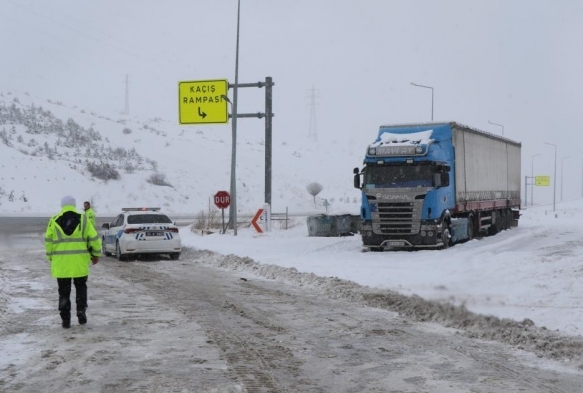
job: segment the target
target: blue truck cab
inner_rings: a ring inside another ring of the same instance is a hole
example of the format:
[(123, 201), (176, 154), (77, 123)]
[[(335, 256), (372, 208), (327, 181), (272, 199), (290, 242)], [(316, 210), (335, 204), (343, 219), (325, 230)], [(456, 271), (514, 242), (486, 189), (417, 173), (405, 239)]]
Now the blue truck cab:
[(449, 123), (393, 126), (381, 126), (376, 140), (368, 146), (362, 171), (355, 168), (355, 187), (362, 189), (361, 220), (361, 231), (364, 246), (380, 250), (391, 247), (442, 247), (450, 245), (451, 231), (451, 212), (455, 207), (455, 182), (452, 176), (455, 170), (454, 148), (452, 142), (452, 129)]

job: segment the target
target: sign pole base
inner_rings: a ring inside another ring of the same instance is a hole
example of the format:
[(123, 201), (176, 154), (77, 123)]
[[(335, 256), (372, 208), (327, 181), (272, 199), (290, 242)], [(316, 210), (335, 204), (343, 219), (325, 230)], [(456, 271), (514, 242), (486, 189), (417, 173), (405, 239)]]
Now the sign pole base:
[(222, 230), (221, 234), (225, 234), (226, 233), (225, 222), (225, 218), (224, 209), (220, 209), (222, 210)]

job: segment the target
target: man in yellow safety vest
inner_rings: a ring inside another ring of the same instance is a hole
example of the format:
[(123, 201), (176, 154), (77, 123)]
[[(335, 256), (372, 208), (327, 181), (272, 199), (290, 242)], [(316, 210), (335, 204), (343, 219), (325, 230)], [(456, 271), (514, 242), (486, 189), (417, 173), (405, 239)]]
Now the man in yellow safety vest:
[(92, 224), (95, 228), (95, 217), (96, 219), (95, 213), (89, 201), (85, 201), (84, 204), (84, 208), (85, 214), (87, 218)]
[(93, 225), (86, 216), (77, 212), (75, 199), (71, 196), (66, 196), (61, 199), (62, 210), (50, 219), (45, 234), (45, 244), (46, 254), (51, 264), (51, 271), (52, 277), (57, 278), (59, 295), (59, 309), (63, 328), (70, 328), (71, 310), (70, 294), (71, 290), (71, 281), (73, 281), (76, 291), (76, 308), (79, 325), (87, 324), (86, 310), (87, 306), (87, 281), (89, 273), (89, 263), (97, 264), (101, 255), (101, 240)]

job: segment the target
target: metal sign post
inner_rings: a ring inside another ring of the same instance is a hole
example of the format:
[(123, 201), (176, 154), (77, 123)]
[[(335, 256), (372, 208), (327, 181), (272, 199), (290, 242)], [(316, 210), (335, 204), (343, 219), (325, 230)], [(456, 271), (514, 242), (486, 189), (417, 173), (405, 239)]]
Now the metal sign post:
[(266, 77), (265, 82), (233, 84), (228, 85), (229, 88), (233, 88), (235, 93), (238, 88), (254, 87), (261, 88), (265, 87), (265, 113), (237, 113), (235, 116), (235, 106), (233, 102), (233, 115), (228, 115), (236, 122), (235, 118), (250, 118), (254, 117), (260, 119), (265, 117), (265, 199), (264, 203), (271, 205), (272, 199), (272, 119), (274, 116), (272, 109), (272, 88), (274, 84), (272, 77)]

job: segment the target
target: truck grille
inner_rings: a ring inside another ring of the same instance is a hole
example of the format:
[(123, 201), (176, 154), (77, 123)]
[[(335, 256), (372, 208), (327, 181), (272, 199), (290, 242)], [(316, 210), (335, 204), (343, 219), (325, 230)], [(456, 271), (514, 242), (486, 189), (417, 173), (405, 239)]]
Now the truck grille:
[(415, 234), (419, 233), (420, 225), (421, 212), (423, 200), (417, 200), (413, 202), (379, 202), (377, 205), (377, 213), (372, 213), (373, 225), (373, 232), (379, 234), (393, 235), (404, 234)]

